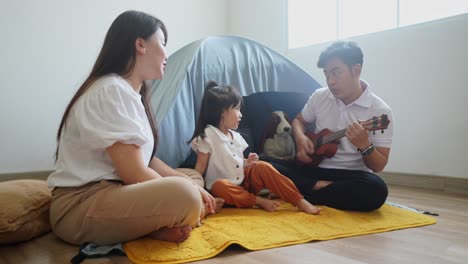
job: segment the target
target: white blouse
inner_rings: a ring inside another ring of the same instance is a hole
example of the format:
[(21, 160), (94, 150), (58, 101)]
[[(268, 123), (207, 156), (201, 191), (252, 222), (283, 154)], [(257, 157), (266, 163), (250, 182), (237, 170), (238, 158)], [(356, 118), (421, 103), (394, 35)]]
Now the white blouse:
[(80, 186), (92, 182), (103, 180), (119, 180), (116, 170), (106, 150), (110, 146), (117, 142), (128, 144), (135, 144), (141, 148), (145, 164), (149, 164), (154, 144), (152, 131), (141, 100), (141, 95), (135, 91), (127, 81), (115, 74), (111, 74), (96, 80), (74, 105), (71, 110), (63, 130), (59, 144), (59, 153), (55, 171), (48, 178), (49, 187), (65, 187)]
[(240, 134), (232, 130), (229, 130), (232, 136), (233, 140), (223, 133), (216, 127), (210, 125), (205, 128), (205, 136), (207, 137), (202, 140), (199, 136), (191, 141), (192, 149), (196, 152), (206, 153), (210, 154), (207, 170), (205, 174), (206, 189), (210, 190), (214, 182), (219, 179), (226, 179), (236, 185), (240, 185), (244, 179), (244, 160), (243, 151), (249, 146)]

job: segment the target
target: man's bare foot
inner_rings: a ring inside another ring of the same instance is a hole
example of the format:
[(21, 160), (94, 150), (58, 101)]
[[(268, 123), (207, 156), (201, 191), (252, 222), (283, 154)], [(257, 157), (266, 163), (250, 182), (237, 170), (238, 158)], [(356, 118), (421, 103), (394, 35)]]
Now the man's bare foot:
[(313, 214), (315, 215), (320, 213), (321, 209), (322, 208), (316, 207), (307, 201), (308, 200), (303, 199), (298, 202), (297, 206), (299, 209), (300, 210), (308, 214)]
[(225, 201), (224, 200), (224, 199), (216, 197), (215, 198), (216, 203), (215, 212), (219, 212), (223, 206)]
[(186, 226), (167, 228), (165, 227), (151, 233), (151, 234), (148, 236), (154, 239), (163, 241), (180, 243), (184, 241), (188, 238), (191, 231), (192, 231), (192, 227), (188, 225), (184, 225)]
[(313, 186), (312, 190), (316, 191), (325, 187), (334, 182), (329, 181), (319, 180), (319, 182), (318, 180), (314, 186)]
[(275, 212), (280, 205), (281, 204), (277, 201), (271, 200), (258, 196), (256, 196), (256, 204), (260, 207), (269, 212)]

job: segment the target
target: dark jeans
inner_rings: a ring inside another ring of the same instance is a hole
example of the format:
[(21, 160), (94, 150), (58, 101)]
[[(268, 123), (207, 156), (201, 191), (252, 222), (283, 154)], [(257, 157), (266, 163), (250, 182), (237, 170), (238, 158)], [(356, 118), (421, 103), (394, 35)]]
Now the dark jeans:
[[(366, 211), (371, 211), (379, 208), (384, 204), (388, 194), (388, 190), (384, 181), (378, 176), (370, 172), (354, 170), (332, 169), (318, 168), (320, 167), (301, 166), (291, 162), (262, 157), (262, 159), (269, 162), (284, 175), (288, 177), (293, 181), (304, 197), (308, 201), (315, 205), (323, 205), (343, 210)], [(313, 191), (313, 186), (320, 180), (330, 181), (334, 183), (316, 191)]]

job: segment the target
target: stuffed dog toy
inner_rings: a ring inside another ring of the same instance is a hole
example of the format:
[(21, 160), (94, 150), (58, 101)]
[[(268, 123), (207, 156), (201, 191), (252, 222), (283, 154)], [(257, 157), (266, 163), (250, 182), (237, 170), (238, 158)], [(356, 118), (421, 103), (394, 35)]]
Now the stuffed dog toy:
[(271, 116), (269, 121), (265, 128), (264, 134), (263, 147), (263, 154), (275, 158), (285, 160), (291, 160), (295, 158), (295, 143), (291, 135), (292, 129), (288, 116), (282, 111), (274, 111)]

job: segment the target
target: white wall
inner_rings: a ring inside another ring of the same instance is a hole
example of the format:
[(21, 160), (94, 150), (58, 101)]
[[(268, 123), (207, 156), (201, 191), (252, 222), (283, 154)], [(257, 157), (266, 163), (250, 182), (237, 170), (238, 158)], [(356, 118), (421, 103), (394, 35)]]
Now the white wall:
[[(363, 79), (369, 81), (372, 89), (392, 107), (395, 117), (394, 141), (389, 163), (384, 171), (468, 178), (467, 165), (468, 139), (465, 135), (468, 130), (468, 107), (465, 101), (468, 96), (468, 72), (467, 67), (468, 57), (467, 42), (468, 14), (460, 16), (394, 30), (351, 38), (360, 44), (364, 53)], [(278, 30), (287, 17), (286, 0), (265, 1), (256, 0), (250, 5), (247, 0), (235, 9), (236, 15), (231, 14), (230, 29), (240, 36), (247, 36), (264, 44), (274, 47), (302, 67), (321, 83), (326, 86), (322, 71), (315, 66), (320, 53), (330, 42), (299, 49), (281, 51), (288, 41), (278, 36)], [(309, 34), (313, 34), (314, 26), (319, 27), (321, 25), (311, 25)], [(274, 20), (264, 21), (274, 16)], [(270, 26), (260, 28), (260, 24)], [(269, 8), (263, 7), (269, 3)]]
[(207, 36), (225, 34), (227, 26), (226, 11), (226, 2), (217, 0), (137, 0), (86, 0), (74, 1), (52, 0), (18, 0), (16, 1), (2, 1), (1, 7), (0, 26), (1, 45), (0, 52), (0, 153), (0, 173), (39, 171), (53, 169), (53, 156), (55, 149), (55, 135), (64, 110), (71, 97), (89, 72), (102, 45), (105, 33), (115, 17), (124, 11), (132, 9), (147, 12), (163, 20), (169, 31), (168, 51), (171, 53), (191, 42)]
[[(171, 0), (69, 1), (65, 4), (59, 0), (36, 1), (19, 0), (2, 2), (0, 21), (1, 46), (0, 60), (0, 173), (48, 170), (53, 168), (54, 139), (57, 127), (66, 104), (89, 71), (101, 46), (104, 35), (112, 20), (121, 12), (128, 9), (142, 10), (157, 16), (165, 22), (169, 30), (169, 53), (173, 52), (186, 44), (209, 35), (231, 34), (252, 39), (270, 47), (287, 56), (324, 84), (323, 73), (315, 67), (318, 55), (328, 43), (287, 51), (287, 0)], [(370, 82), (373, 90), (393, 107), (395, 118), (395, 135), (390, 161), (385, 171), (459, 177), (468, 179), (466, 151), (468, 143), (465, 133), (468, 129), (468, 110), (464, 100), (468, 97), (467, 42), (468, 14), (456, 18), (352, 38), (360, 43), (365, 53), (363, 78)]]
[(287, 49), (287, 16), (284, 15), (287, 10), (287, 0), (230, 0), (228, 3), (229, 20), (228, 21), (228, 34), (235, 35), (254, 40), (280, 53), (284, 53)]

